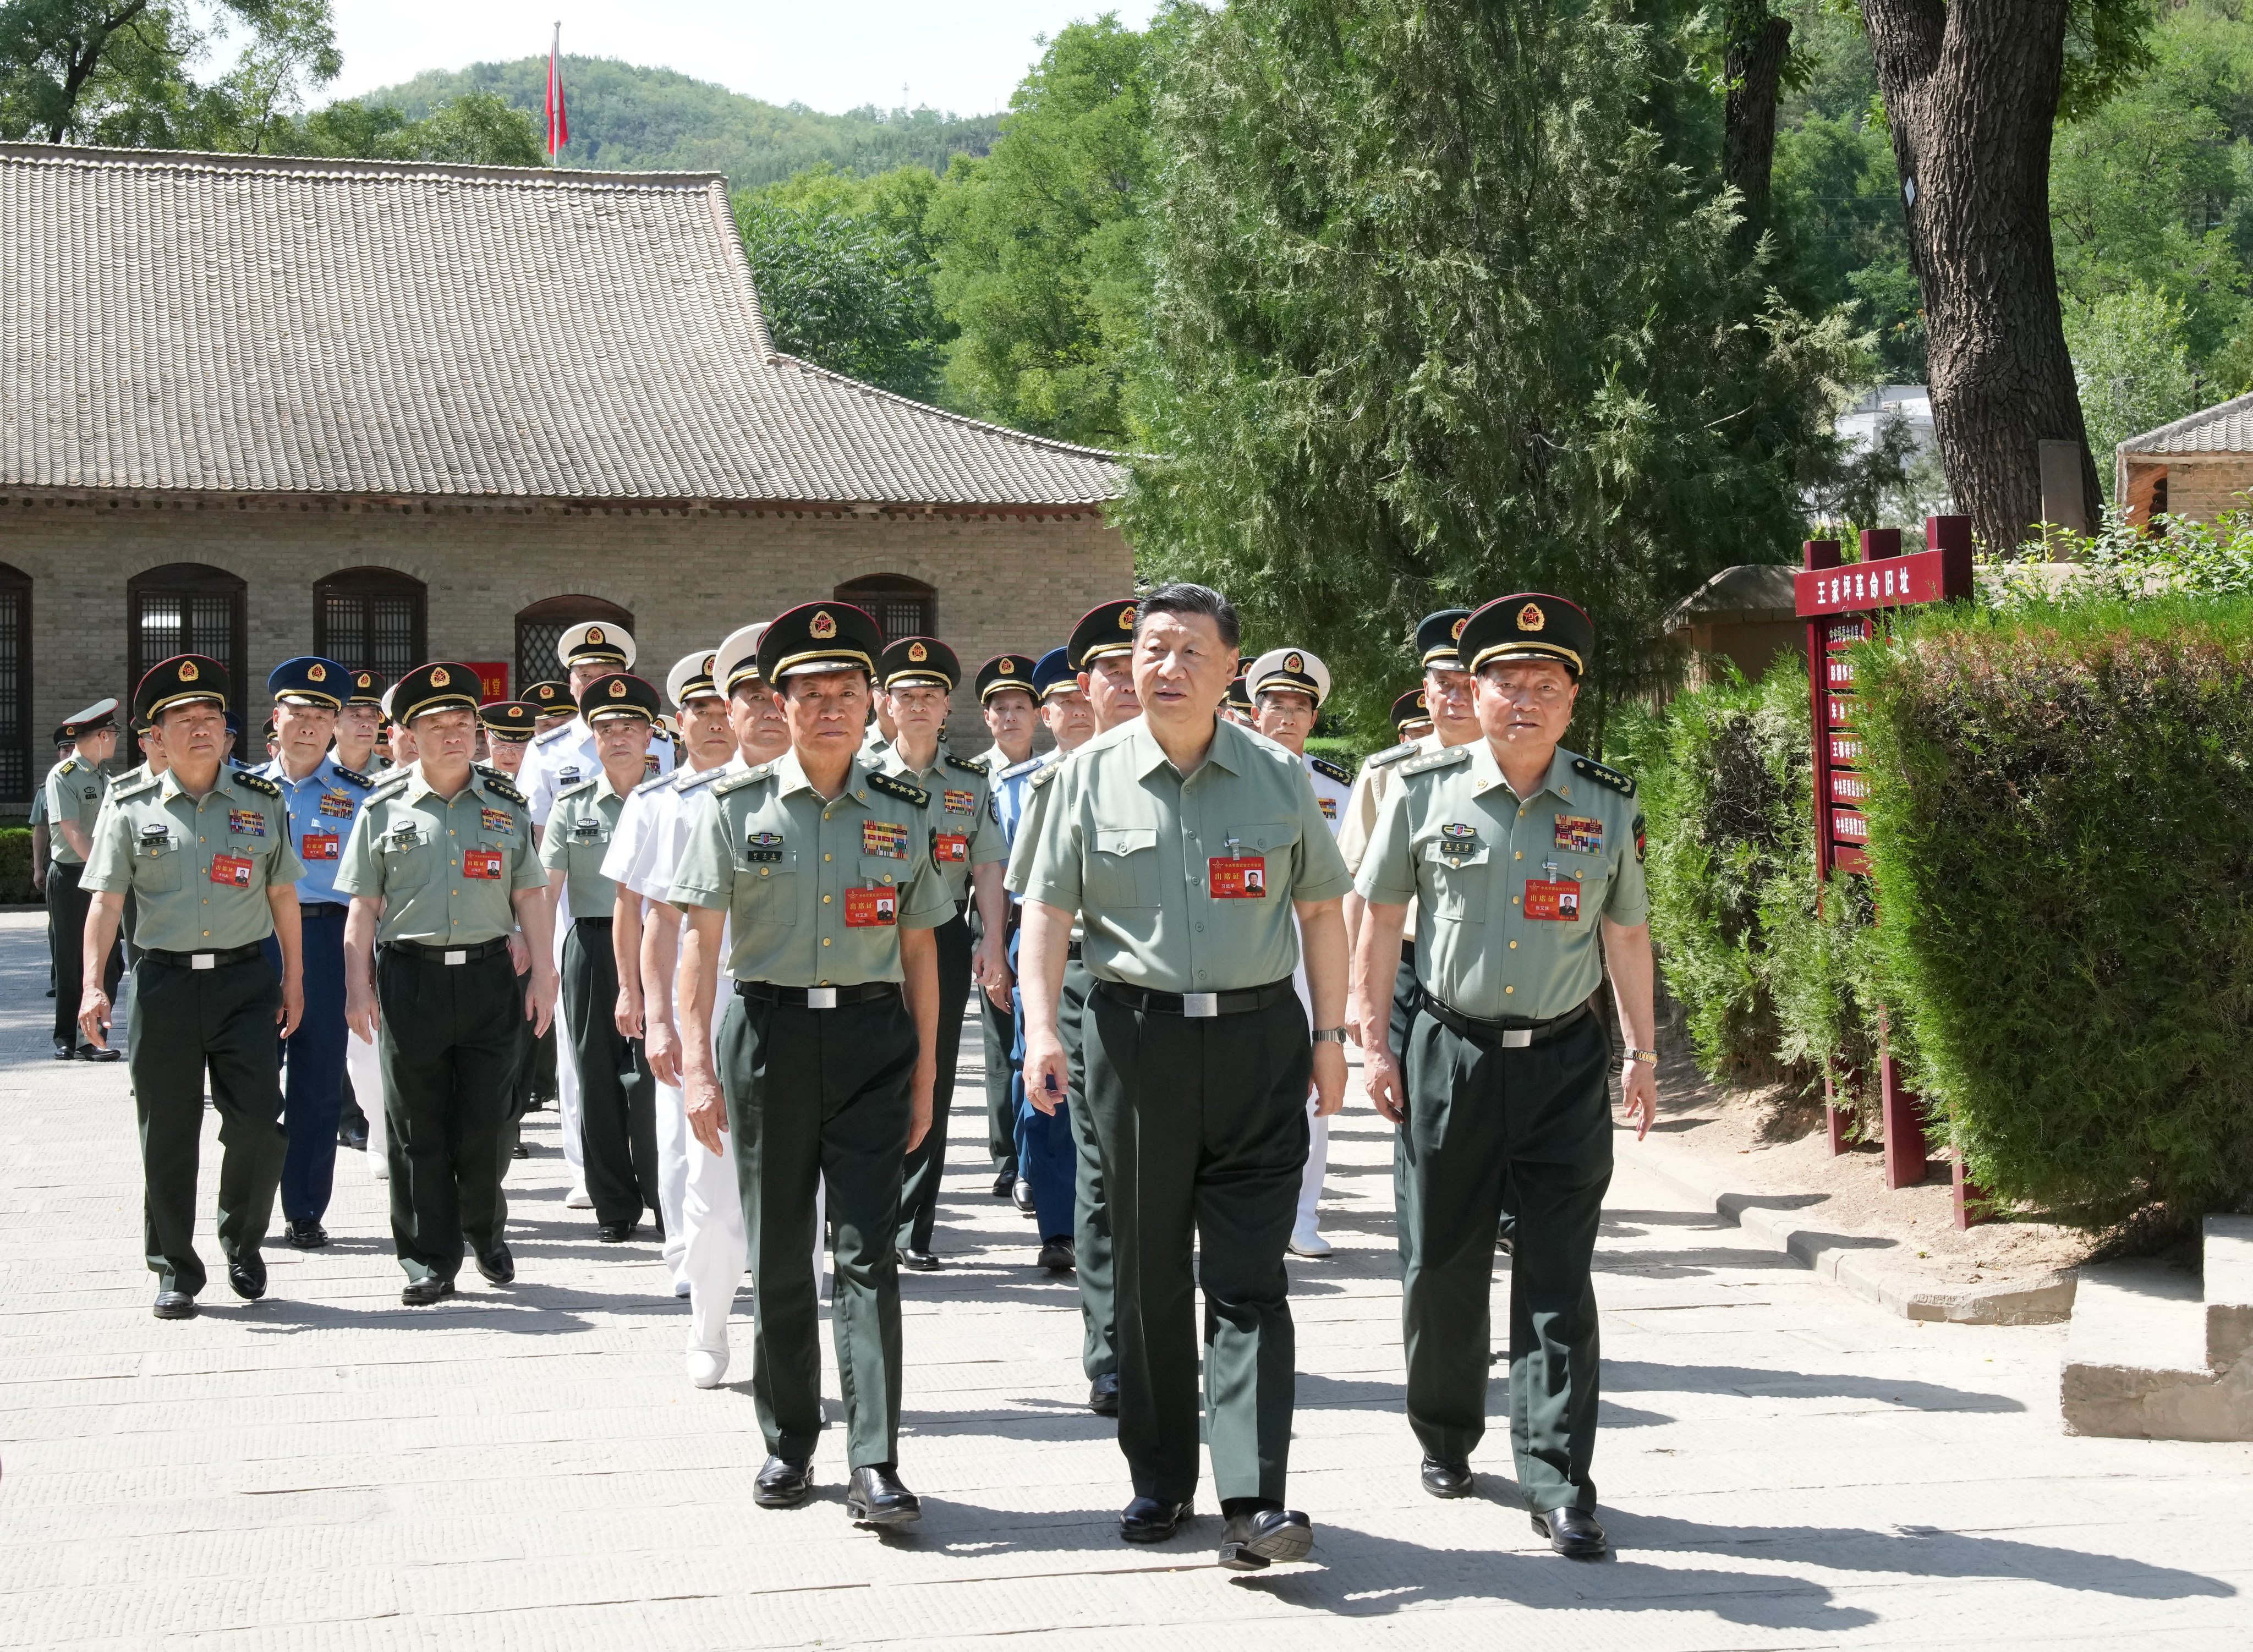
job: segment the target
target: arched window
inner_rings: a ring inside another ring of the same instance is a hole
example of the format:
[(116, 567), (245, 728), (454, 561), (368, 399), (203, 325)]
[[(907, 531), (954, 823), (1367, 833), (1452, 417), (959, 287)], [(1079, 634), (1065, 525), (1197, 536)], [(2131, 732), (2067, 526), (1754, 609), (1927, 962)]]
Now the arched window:
[(246, 582), (220, 568), (196, 563), (175, 563), (152, 568), (132, 577), (128, 583), (129, 633), (127, 696), (150, 666), (176, 654), (196, 653), (218, 659), (228, 668), (238, 705), (248, 704)]
[(314, 652), (354, 670), (374, 670), (390, 682), (427, 660), (427, 591), (423, 582), (404, 573), (379, 567), (362, 567), (336, 572), (314, 583)]
[(887, 642), (906, 636), (937, 636), (936, 589), (908, 576), (893, 574), (879, 574), (852, 580), (834, 588), (834, 599), (861, 607), (876, 619)]
[(535, 681), (563, 679), (565, 673), (556, 655), (556, 644), (565, 628), (594, 620), (632, 632), (634, 619), (630, 610), (589, 595), (566, 595), (541, 600), (520, 610), (516, 617), (516, 694)]
[(26, 807), (45, 769), (35, 771), (32, 765), (31, 717), (32, 666), (31, 622), (31, 579), (7, 564), (0, 564), (0, 799)]

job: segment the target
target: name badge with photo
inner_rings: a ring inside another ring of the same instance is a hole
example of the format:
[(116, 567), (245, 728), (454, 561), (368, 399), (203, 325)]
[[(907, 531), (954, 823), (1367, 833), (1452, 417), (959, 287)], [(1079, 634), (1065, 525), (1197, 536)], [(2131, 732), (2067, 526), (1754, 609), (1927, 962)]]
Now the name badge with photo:
[(1546, 882), (1529, 879), (1524, 887), (1524, 908), (1528, 918), (1535, 921), (1577, 923), (1580, 916), (1580, 886), (1571, 881)]
[(935, 833), (933, 839), (933, 860), (941, 866), (965, 865), (969, 864), (969, 840), (966, 835), (956, 833)]
[(847, 927), (871, 927), (896, 925), (897, 891), (891, 889), (849, 888), (845, 892), (845, 920)]
[(301, 838), (300, 858), (306, 862), (337, 861), (339, 857), (341, 839), (334, 833), (306, 833)]
[(1266, 890), (1264, 855), (1209, 857), (1209, 885), (1211, 896), (1216, 899), (1264, 899)]
[(247, 889), (252, 886), (253, 862), (249, 858), (220, 853), (213, 855), (210, 868), (210, 881), (215, 884)]
[(463, 859), (463, 873), (465, 877), (484, 881), (499, 880), (502, 876), (503, 855), (499, 849), (464, 849)]

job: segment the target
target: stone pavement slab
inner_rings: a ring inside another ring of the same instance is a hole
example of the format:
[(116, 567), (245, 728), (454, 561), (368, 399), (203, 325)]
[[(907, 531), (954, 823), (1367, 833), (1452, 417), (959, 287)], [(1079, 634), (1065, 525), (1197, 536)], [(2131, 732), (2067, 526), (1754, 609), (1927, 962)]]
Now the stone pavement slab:
[(748, 1389), (750, 1296), (739, 1299), (733, 1382), (699, 1392), (680, 1371), (687, 1306), (668, 1297), (654, 1244), (599, 1245), (588, 1213), (567, 1212), (554, 1114), (537, 1115), (510, 1183), (520, 1282), (419, 1312), (400, 1307), (381, 1195), (359, 1155), (342, 1153), (327, 1251), (271, 1250), (269, 1298), (240, 1305), (216, 1282), (194, 1321), (156, 1322), (138, 1251), (138, 1169), (124, 1072), (47, 1061), (37, 916), (0, 914), (0, 1647), (305, 1649), (911, 1647), (1028, 1635), (1045, 1648), (1484, 1646), (1687, 1649), (2090, 1644), (2241, 1648), (2252, 1641), (2253, 1446), (2068, 1438), (2057, 1412), (2061, 1328), (1921, 1324), (1854, 1299), (1642, 1168), (1625, 1134), (1598, 1261), (1607, 1365), (1597, 1472), (1616, 1558), (1578, 1566), (1548, 1554), (1514, 1497), (1498, 1384), (1476, 1499), (1440, 1504), (1421, 1495), (1402, 1405), (1387, 1128), (1359, 1105), (1336, 1125), (1325, 1223), (1336, 1257), (1292, 1263), (1301, 1367), (1292, 1496), (1318, 1527), (1313, 1564), (1242, 1577), (1218, 1571), (1211, 1500), (1189, 1534), (1155, 1550), (1120, 1544), (1114, 1516), (1129, 1494), (1108, 1425), (1085, 1411), (1075, 1291), (1034, 1268), (1030, 1227), (987, 1190), (975, 1036), (968, 1037), (938, 1242), (946, 1269), (907, 1278), (903, 1472), (927, 1509), (913, 1536), (881, 1540), (845, 1523), (841, 1446), (825, 1440), (815, 1499), (785, 1514), (753, 1508), (750, 1481), (762, 1457)]

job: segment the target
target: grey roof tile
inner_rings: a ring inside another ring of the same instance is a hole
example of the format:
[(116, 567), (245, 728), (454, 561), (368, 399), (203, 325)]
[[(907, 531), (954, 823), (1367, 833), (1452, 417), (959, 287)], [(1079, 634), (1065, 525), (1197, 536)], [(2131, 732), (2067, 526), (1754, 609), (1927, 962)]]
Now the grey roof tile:
[(2249, 394), (2190, 415), (2121, 442), (2116, 450), (2120, 453), (2177, 455), (2253, 452), (2253, 394)]

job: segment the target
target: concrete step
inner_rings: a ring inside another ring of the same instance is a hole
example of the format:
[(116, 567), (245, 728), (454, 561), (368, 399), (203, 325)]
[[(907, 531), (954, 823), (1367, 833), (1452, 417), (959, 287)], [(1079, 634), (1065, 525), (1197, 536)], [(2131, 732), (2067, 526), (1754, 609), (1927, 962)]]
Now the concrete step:
[(2182, 1265), (2143, 1261), (2085, 1265), (2081, 1271), (2061, 1375), (2061, 1400), (2068, 1432), (2112, 1437), (2207, 1440), (2253, 1440), (2253, 1216), (2208, 1216), (2202, 1235), (2205, 1282)]

